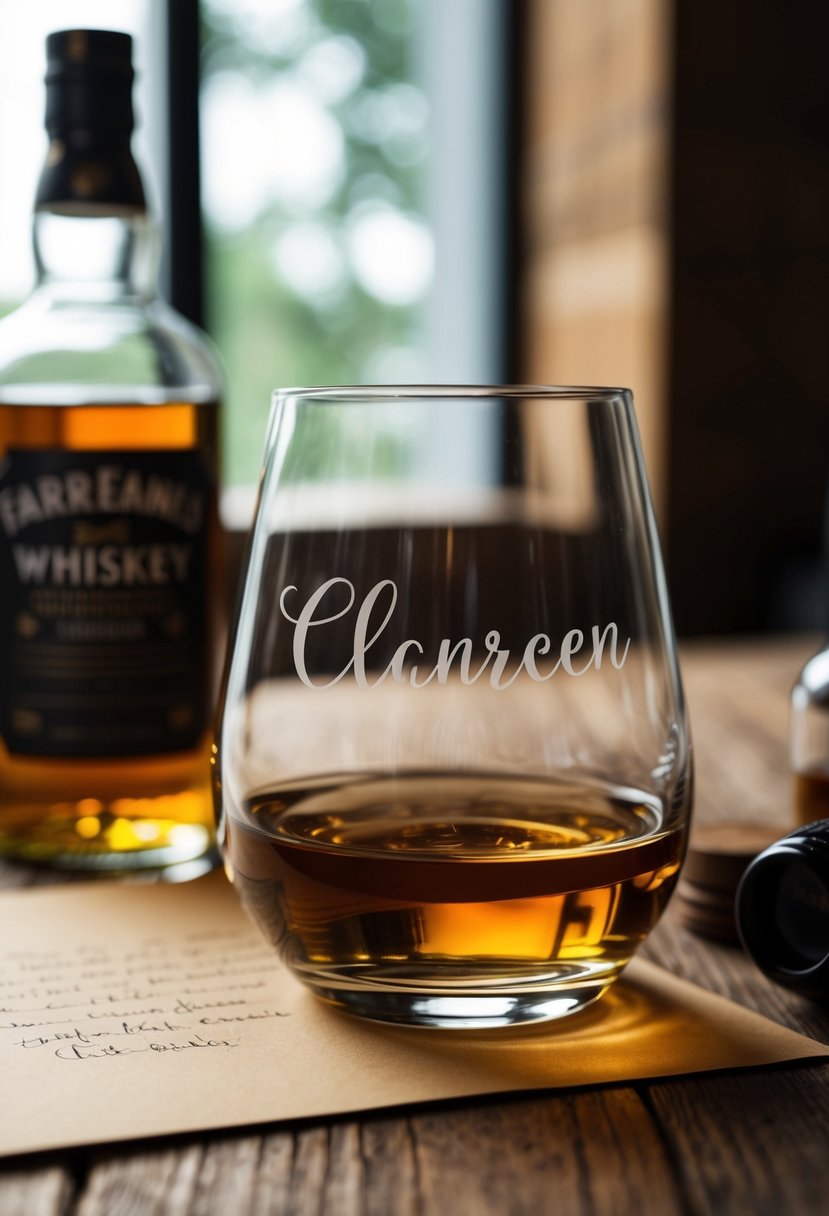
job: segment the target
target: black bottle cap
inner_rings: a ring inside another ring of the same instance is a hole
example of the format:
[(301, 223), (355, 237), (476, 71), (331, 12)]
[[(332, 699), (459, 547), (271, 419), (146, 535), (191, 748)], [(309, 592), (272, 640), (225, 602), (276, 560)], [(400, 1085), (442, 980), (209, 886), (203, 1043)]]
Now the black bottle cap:
[(46, 40), (47, 63), (46, 84), (46, 127), (51, 143), (36, 195), (36, 209), (84, 213), (117, 209), (132, 212), (145, 211), (145, 200), (141, 180), (129, 147), (134, 124), (132, 89), (134, 78), (131, 35), (116, 31), (75, 29), (51, 33)]
[(128, 34), (114, 31), (74, 29), (51, 33), (46, 40), (47, 70), (45, 79), (47, 88), (46, 129), (51, 137), (106, 132), (119, 133), (128, 137), (133, 129), (132, 87), (134, 78), (132, 63), (132, 38)]
[(744, 947), (757, 965), (773, 981), (817, 999), (829, 999), (829, 820), (821, 820), (797, 829), (761, 853), (748, 867), (737, 890), (736, 907), (737, 927)]

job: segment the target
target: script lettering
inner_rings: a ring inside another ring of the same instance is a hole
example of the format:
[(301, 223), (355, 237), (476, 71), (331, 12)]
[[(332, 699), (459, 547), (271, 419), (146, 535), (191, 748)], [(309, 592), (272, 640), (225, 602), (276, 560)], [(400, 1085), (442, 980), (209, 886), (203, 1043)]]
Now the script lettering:
[[(210, 1051), (228, 1051), (243, 1045), (246, 1028), (291, 1016), (273, 1003), (272, 975), (275, 963), (271, 950), (242, 930), (219, 935), (195, 933), (173, 942), (156, 938), (135, 939), (132, 948), (121, 953), (111, 946), (97, 948), (83, 943), (58, 955), (47, 948), (19, 956), (7, 951), (0, 974), (0, 1053), (23, 1051), (33, 1057), (73, 1063), (110, 1060), (141, 1054), (148, 1067), (155, 1057)], [(60, 983), (65, 975), (72, 975), (74, 982)]]
[[(509, 649), (503, 646), (499, 630), (489, 630), (483, 640), (483, 657), (473, 670), (474, 643), (470, 637), (438, 640), (437, 660), (427, 671), (419, 661), (426, 652), (424, 644), (414, 637), (401, 640), (387, 665), (372, 678), (366, 658), (391, 623), (399, 598), (395, 582), (385, 578), (374, 585), (360, 603), (354, 625), (351, 658), (330, 679), (314, 679), (309, 672), (307, 654), (309, 631), (342, 620), (350, 613), (358, 598), (354, 584), (344, 577), (332, 577), (315, 590), (294, 616), (286, 601), (299, 593), (295, 584), (283, 589), (278, 600), (282, 614), (294, 626), (293, 659), (298, 678), (308, 687), (319, 690), (331, 688), (352, 672), (357, 687), (370, 690), (388, 679), (417, 689), (432, 683), (446, 684), (455, 672), (462, 685), (473, 685), (487, 673), (490, 685), (495, 690), (507, 689), (523, 674), (533, 682), (546, 682), (559, 671), (577, 679), (593, 668), (600, 671), (605, 655), (614, 669), (621, 669), (627, 659), (632, 639), (628, 637), (622, 646), (616, 622), (591, 626), (588, 633), (576, 627), (567, 631), (556, 647), (551, 636), (539, 632), (529, 639), (516, 663)], [(548, 670), (539, 669), (538, 657), (557, 655), (556, 660)], [(345, 588), (348, 600), (337, 609), (330, 597)]]

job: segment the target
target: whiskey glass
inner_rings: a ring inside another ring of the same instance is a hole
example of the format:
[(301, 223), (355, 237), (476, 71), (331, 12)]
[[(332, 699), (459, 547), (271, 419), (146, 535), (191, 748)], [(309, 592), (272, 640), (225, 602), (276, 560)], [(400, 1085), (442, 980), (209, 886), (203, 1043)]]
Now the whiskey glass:
[(542, 387), (373, 387), (287, 389), (276, 394), (241, 603), (225, 679), (214, 760), (219, 839), (228, 873), (243, 903), (295, 975), (329, 1004), (377, 1021), (436, 1027), (495, 1027), (555, 1018), (583, 1009), (613, 984), (670, 899), (684, 854), (691, 803), (690, 744), (664, 574), (630, 393), (623, 389)]

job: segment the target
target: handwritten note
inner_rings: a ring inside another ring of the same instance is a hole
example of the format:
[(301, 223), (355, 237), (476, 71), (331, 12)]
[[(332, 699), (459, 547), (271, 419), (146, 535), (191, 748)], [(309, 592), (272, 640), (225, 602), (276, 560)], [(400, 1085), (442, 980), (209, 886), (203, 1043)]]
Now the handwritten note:
[(317, 1116), (487, 1093), (599, 1083), (829, 1055), (828, 1049), (641, 962), (597, 1005), (574, 1018), (545, 1028), (477, 1035), (387, 1028), (360, 1022), (328, 1009), (297, 984), (245, 917), (223, 875), (176, 887), (100, 884), (0, 894), (0, 1066), (4, 1099), (0, 1107), (0, 1153), (4, 1154)]
[(78, 1061), (150, 1052), (164, 1053), (203, 1049), (239, 1047), (241, 1040), (235, 1031), (244, 1022), (290, 1016), (267, 1002), (275, 970), (273, 954), (243, 926), (224, 930), (202, 930), (173, 939), (157, 935), (140, 938), (122, 953), (114, 943), (77, 944), (62, 951), (51, 948), (6, 953), (7, 978), (0, 978), (0, 1032), (17, 1032), (4, 1045), (53, 1055), (58, 1060)]

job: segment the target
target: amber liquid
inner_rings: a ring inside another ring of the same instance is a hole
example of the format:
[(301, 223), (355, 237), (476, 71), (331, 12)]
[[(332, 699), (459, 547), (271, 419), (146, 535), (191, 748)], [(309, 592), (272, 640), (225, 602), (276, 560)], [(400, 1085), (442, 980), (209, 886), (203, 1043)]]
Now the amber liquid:
[[(112, 870), (192, 865), (209, 857), (213, 842), (213, 818), (209, 779), (209, 734), (207, 728), (195, 749), (175, 754), (79, 759), (12, 754), (0, 737), (0, 853), (69, 867)], [(0, 461), (8, 449), (120, 450), (153, 451), (199, 450), (207, 468), (215, 475), (217, 455), (217, 403), (174, 402), (162, 405), (133, 404), (70, 406), (0, 405)], [(217, 508), (214, 495), (209, 512), (209, 587), (206, 606), (213, 653), (220, 624), (216, 611), (221, 557)]]
[(817, 820), (829, 818), (829, 772), (822, 770), (812, 770), (802, 773), (795, 773), (795, 821), (797, 825), (806, 825)]
[(520, 990), (563, 981), (609, 984), (657, 921), (674, 887), (684, 847), (684, 833), (661, 828), (661, 808), (652, 798), (604, 785), (437, 773), (356, 779), (303, 788), (287, 787), (254, 798), (226, 818), (224, 849), (229, 872), (245, 905), (288, 963), (329, 1001), (347, 1003), (347, 990), (373, 984), (403, 989), (464, 989), (470, 984), (495, 991)]

